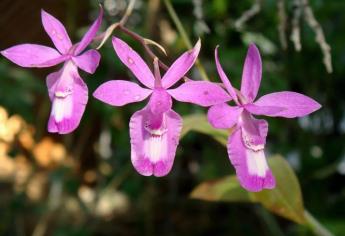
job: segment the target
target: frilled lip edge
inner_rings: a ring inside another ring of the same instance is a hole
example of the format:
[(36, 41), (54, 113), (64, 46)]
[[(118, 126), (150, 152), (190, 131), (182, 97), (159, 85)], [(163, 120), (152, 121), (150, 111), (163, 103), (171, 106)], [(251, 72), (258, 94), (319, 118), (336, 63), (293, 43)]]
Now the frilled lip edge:
[(273, 189), (276, 185), (274, 177), (267, 163), (263, 149), (254, 150), (247, 147), (244, 143), (243, 138), (241, 133), (243, 132), (241, 128), (237, 128), (234, 132), (229, 138), (227, 147), (230, 160), (232, 164), (235, 168), (237, 177), (242, 187), (249, 191), (256, 192), (260, 191), (264, 189)]
[(162, 125), (158, 128), (154, 129), (150, 129), (150, 121), (156, 122), (156, 118), (154, 114), (152, 114), (148, 106), (134, 113), (131, 118), (129, 123), (131, 143), (131, 160), (134, 167), (140, 175), (149, 176), (153, 175), (157, 177), (161, 177), (167, 175), (172, 168), (182, 127), (182, 117), (171, 109), (164, 113), (163, 112), (162, 121)]

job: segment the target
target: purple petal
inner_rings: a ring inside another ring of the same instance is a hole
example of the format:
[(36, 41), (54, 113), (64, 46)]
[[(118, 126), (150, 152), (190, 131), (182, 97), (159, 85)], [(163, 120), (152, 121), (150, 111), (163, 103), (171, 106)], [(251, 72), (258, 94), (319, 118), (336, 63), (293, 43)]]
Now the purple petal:
[(184, 83), (176, 89), (171, 89), (167, 92), (175, 99), (182, 102), (187, 102), (195, 104), (206, 107), (217, 104), (226, 102), (231, 100), (231, 97), (218, 85), (214, 83), (205, 81), (190, 81)]
[(209, 123), (215, 128), (222, 129), (227, 129), (232, 127), (237, 124), (239, 117), (243, 110), (243, 108), (239, 107), (232, 107), (226, 104), (227, 103), (221, 103), (223, 104), (218, 104), (213, 106), (208, 110), (208, 114), (207, 115)]
[(253, 44), (252, 43), (249, 47), (245, 61), (243, 70), (241, 88), (241, 92), (245, 97), (247, 100), (247, 102), (252, 102), (255, 98), (257, 95), (260, 86), (262, 73), (262, 64), (260, 54), (258, 48)]
[(162, 79), (162, 85), (164, 88), (168, 88), (175, 84), (178, 80), (179, 80), (188, 72), (195, 62), (197, 58), (200, 51), (201, 44), (200, 40), (200, 38), (194, 47), (194, 48), (184, 53), (173, 63), (165, 74)]
[(142, 88), (135, 83), (127, 81), (121, 80), (115, 80), (111, 81), (108, 81), (99, 86), (93, 94), (94, 97), (103, 102), (109, 104), (113, 106), (122, 106), (127, 104), (141, 101), (147, 98), (152, 92), (152, 90)]
[(162, 125), (158, 128), (152, 128), (151, 123), (154, 116), (146, 106), (145, 108), (133, 114), (130, 121), (131, 152), (131, 157), (132, 163), (135, 168), (141, 175), (148, 176), (153, 175), (159, 177), (167, 175), (171, 170), (175, 156), (180, 134), (182, 127), (182, 118), (175, 112), (171, 110), (165, 113), (162, 118), (163, 120)]
[(54, 72), (49, 74), (46, 79), (46, 83), (48, 90), (48, 94), (51, 101), (53, 101), (54, 100), (56, 87), (58, 83), (57, 83), (59, 79), (60, 78), (62, 73), (61, 69), (60, 71)]
[(75, 51), (74, 55), (79, 55), (92, 41), (95, 37), (101, 25), (103, 16), (103, 9), (104, 8), (100, 7), (99, 14), (97, 18), (89, 29), (85, 34), (82, 39), (78, 44)]
[[(284, 92), (279, 92), (268, 94), (258, 99), (254, 104), (257, 108), (256, 111), (265, 115), (272, 116), (279, 116), (289, 118), (300, 117), (305, 116), (321, 108), (321, 105), (314, 100), (302, 94), (286, 91), (282, 91)], [(277, 107), (283, 109), (274, 113), (269, 113), (265, 114), (261, 111), (265, 111), (265, 107)], [(255, 111), (251, 113), (255, 113)]]
[(218, 47), (220, 46), (217, 46), (215, 50), (215, 60), (218, 73), (225, 87), (231, 96), (237, 104), (237, 95), (233, 87), (232, 86), (230, 81), (224, 72), (221, 65), (219, 61), (218, 51)]
[(88, 99), (88, 91), (87, 87), (83, 81), (80, 77), (76, 68), (70, 60), (64, 66), (59, 72), (51, 73), (47, 78), (47, 85), (52, 105), (50, 117), (48, 123), (48, 131), (53, 133), (66, 134), (71, 132), (75, 130), (78, 126), (85, 109)]
[(273, 106), (257, 106), (256, 104), (250, 103), (249, 104), (245, 104), (244, 106), (247, 111), (253, 114), (258, 115), (274, 116), (287, 109), (283, 107)]
[(38, 68), (54, 66), (62, 62), (68, 58), (65, 56), (61, 56), (55, 49), (48, 47), (40, 45), (32, 44), (21, 44), (1, 51), (2, 55), (14, 63), (20, 66), (25, 67), (38, 67)]
[(120, 59), (132, 72), (141, 83), (150, 88), (154, 88), (154, 77), (151, 71), (147, 65), (144, 61), (132, 48), (119, 38), (113, 37), (112, 42), (116, 53)]
[(260, 191), (264, 189), (273, 189), (275, 186), (275, 179), (271, 171), (268, 166), (263, 149), (256, 151), (246, 148), (242, 140), (241, 129), (237, 129), (229, 138), (228, 143), (228, 152), (230, 160), (232, 164), (235, 168), (237, 177), (242, 187), (249, 191), (256, 192)]
[(72, 59), (76, 64), (79, 68), (91, 74), (93, 74), (97, 68), (99, 64), (101, 56), (97, 50), (91, 49), (76, 57), (72, 57)]
[(41, 13), (42, 23), (45, 30), (53, 42), (55, 46), (59, 51), (60, 53), (65, 54), (69, 51), (72, 46), (71, 40), (70, 39), (63, 24), (57, 19), (48, 13), (41, 9)]
[(242, 136), (244, 143), (247, 147), (248, 148), (253, 149), (254, 151), (262, 149), (266, 143), (266, 139), (268, 131), (268, 123), (264, 120), (260, 120), (256, 119), (246, 111), (245, 111), (241, 113), (239, 124), (241, 126), (242, 132)]

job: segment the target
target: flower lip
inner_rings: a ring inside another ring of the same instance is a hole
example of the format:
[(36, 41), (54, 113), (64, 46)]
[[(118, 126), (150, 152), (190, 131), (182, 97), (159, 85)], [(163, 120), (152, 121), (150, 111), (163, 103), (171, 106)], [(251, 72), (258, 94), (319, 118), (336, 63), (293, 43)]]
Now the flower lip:
[(55, 97), (60, 98), (64, 98), (72, 94), (72, 91), (68, 91), (64, 92), (60, 91), (56, 91), (58, 92), (55, 92)]
[(136, 170), (141, 174), (145, 176), (149, 176), (153, 175), (157, 177), (161, 177), (166, 175), (171, 171), (175, 156), (182, 125), (182, 118), (172, 110), (166, 112), (158, 119), (162, 122), (157, 122), (157, 116), (150, 111), (149, 107), (146, 106), (145, 108), (133, 114), (130, 120), (131, 154), (131, 160)]

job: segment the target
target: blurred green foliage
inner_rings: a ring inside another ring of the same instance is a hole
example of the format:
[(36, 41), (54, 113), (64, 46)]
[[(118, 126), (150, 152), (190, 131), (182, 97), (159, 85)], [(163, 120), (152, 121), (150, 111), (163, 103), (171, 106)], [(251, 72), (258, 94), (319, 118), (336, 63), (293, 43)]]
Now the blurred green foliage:
[[(129, 105), (122, 108), (114, 108), (95, 100), (91, 94), (103, 82), (113, 79), (123, 79), (134, 80), (133, 76), (120, 62), (108, 41), (100, 50), (102, 57), (100, 66), (94, 75), (80, 74), (89, 87), (89, 102), (79, 128), (74, 133), (63, 136), (46, 133), (46, 127), (50, 106), (45, 86), (45, 76), (58, 68), (40, 69), (23, 69), (0, 57), (0, 104), (11, 116), (18, 113), (30, 128), (17, 132), (13, 141), (2, 141), (0, 155), (8, 157), (5, 162), (0, 157), (0, 235), (201, 235), (314, 235), (309, 227), (297, 224), (269, 212), (259, 205), (244, 203), (206, 202), (189, 198), (190, 192), (201, 183), (233, 174), (224, 146), (209, 136), (210, 127), (197, 127), (200, 133), (188, 132), (180, 142), (172, 172), (165, 178), (143, 177), (136, 173), (130, 162), (130, 150), (128, 123), (131, 114), (142, 107), (144, 103)], [(343, 13), (345, 2), (337, 0), (318, 0), (310, 2), (316, 18), (321, 23), (327, 42), (331, 45), (334, 73), (328, 74), (322, 62), (322, 53), (315, 39), (315, 35), (302, 16), (300, 20), (302, 51), (296, 52), (290, 39), (291, 31), (291, 21), (295, 7), (292, 1), (285, 1), (287, 50), (282, 48), (278, 33), (279, 17), (277, 10), (277, 0), (262, 1), (261, 10), (244, 24), (242, 29), (234, 28), (234, 22), (254, 4), (252, 0), (236, 1), (220, 0), (202, 1), (203, 20), (210, 30), (209, 34), (196, 29), (198, 20), (194, 13), (197, 1), (173, 0), (172, 3), (192, 42), (201, 36), (202, 44), (200, 60), (212, 81), (219, 81), (213, 59), (216, 45), (220, 45), (220, 60), (235, 87), (239, 87), (244, 59), (248, 43), (254, 41), (261, 51), (263, 60), (263, 77), (259, 96), (274, 91), (291, 90), (305, 94), (320, 102), (324, 108), (309, 117), (298, 119), (267, 118), (269, 127), (267, 154), (281, 154), (286, 159), (296, 174), (299, 181), (306, 209), (335, 235), (345, 235), (345, 95), (345, 46), (345, 17)], [(50, 44), (39, 20), (40, 8), (44, 8), (65, 23), (72, 39), (77, 40), (97, 14), (97, 1), (58, 0), (33, 2), (3, 0), (0, 4), (1, 49), (23, 42)], [(170, 64), (186, 47), (167, 11), (162, 1), (156, 0), (145, 1), (137, 0), (136, 7), (127, 24), (128, 28), (163, 45), (168, 53), (167, 57), (155, 51), (166, 64)], [(102, 2), (106, 8), (103, 29), (120, 19), (125, 9), (127, 0), (106, 0)], [(205, 114), (206, 110), (196, 106), (174, 102), (174, 109), (183, 116), (191, 115), (195, 117)], [(147, 56), (139, 44), (115, 30), (116, 35), (124, 39), (143, 56)], [(195, 67), (188, 75), (195, 80), (200, 79), (199, 71)], [(32, 136), (33, 144), (26, 147), (25, 135)], [(203, 121), (185, 120), (185, 132), (188, 125)], [(222, 131), (212, 130), (214, 136), (225, 135)], [(52, 150), (58, 150), (61, 155), (55, 157)]]

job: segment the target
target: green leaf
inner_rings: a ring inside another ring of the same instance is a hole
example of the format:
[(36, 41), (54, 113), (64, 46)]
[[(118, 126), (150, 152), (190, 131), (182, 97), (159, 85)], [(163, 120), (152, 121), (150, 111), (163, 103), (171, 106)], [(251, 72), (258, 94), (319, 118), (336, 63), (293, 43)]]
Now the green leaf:
[(271, 190), (264, 190), (260, 192), (255, 193), (251, 193), (254, 197), (255, 201), (259, 202), (267, 209), (271, 211), (276, 214), (301, 224), (307, 223), (304, 214), (304, 209), (302, 196), (300, 186), (297, 178), (293, 170), (285, 159), (280, 156), (276, 156), (269, 159), (269, 165), (276, 179), (276, 187)]
[(239, 184), (235, 176), (228, 176), (217, 180), (204, 182), (199, 185), (194, 189), (190, 195), (191, 198), (204, 200), (211, 201), (216, 201), (239, 202), (251, 202), (250, 196), (247, 191), (244, 190)]
[[(324, 236), (331, 236), (333, 235), (304, 209), (301, 189), (297, 177), (287, 161), (282, 157), (277, 155), (268, 159), (269, 165), (276, 179), (276, 185), (275, 189), (269, 190), (264, 190), (256, 193), (248, 192), (242, 188), (234, 175), (211, 181), (207, 181), (197, 186), (190, 194), (191, 198), (209, 201), (244, 202), (253, 203), (259, 203), (265, 208), (273, 213), (290, 220), (308, 227), (317, 235)], [(181, 138), (185, 136), (189, 131), (194, 131), (209, 135), (226, 147), (228, 135), (231, 131), (213, 129), (211, 125), (207, 121), (206, 116), (202, 114), (197, 114), (184, 117), (184, 126), (182, 131)]]
[(205, 114), (193, 114), (195, 115), (184, 116), (183, 119), (183, 128), (181, 134), (181, 138), (185, 136), (188, 132), (193, 131), (201, 133), (212, 136), (213, 138), (219, 142), (224, 145), (226, 145), (228, 136), (229, 136), (229, 131), (226, 130), (214, 129), (208, 122)]
[(255, 193), (245, 191), (239, 184), (235, 176), (230, 176), (214, 181), (208, 181), (200, 184), (192, 191), (191, 196), (192, 198), (211, 201), (245, 202), (260, 203), (268, 210), (276, 214), (300, 224), (305, 224), (306, 222), (304, 214), (304, 207), (299, 183), (296, 176), (288, 163), (280, 156), (276, 156), (269, 158), (269, 164), (276, 178), (277, 185), (275, 189), (269, 190), (265, 190)]

